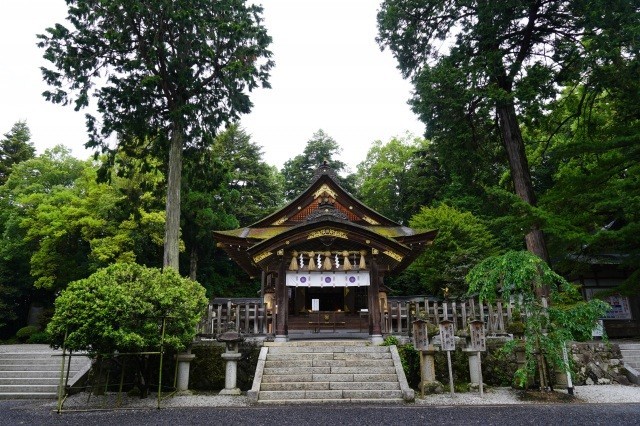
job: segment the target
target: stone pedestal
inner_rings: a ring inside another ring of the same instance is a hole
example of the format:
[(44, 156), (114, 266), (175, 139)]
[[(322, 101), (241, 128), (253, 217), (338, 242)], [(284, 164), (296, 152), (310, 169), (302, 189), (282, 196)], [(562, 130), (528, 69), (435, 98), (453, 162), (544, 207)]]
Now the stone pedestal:
[(274, 342), (278, 343), (287, 342), (289, 341), (288, 335), (275, 335), (274, 340)]
[(381, 345), (384, 341), (382, 335), (370, 335), (369, 338), (371, 343), (375, 345)]
[(237, 379), (237, 363), (241, 358), (243, 354), (236, 352), (226, 352), (220, 355), (226, 361), (225, 382), (225, 388), (218, 394), (225, 395), (240, 395), (241, 393), (240, 389), (236, 387)]
[(481, 367), (480, 363), (479, 354), (477, 351), (465, 350), (468, 356), (468, 360), (470, 375), (470, 383), (479, 385), (482, 381)]
[(190, 349), (185, 352), (181, 353), (176, 356), (176, 360), (178, 364), (178, 368), (176, 386), (176, 392), (184, 392), (188, 390), (190, 369), (190, 365), (191, 361), (195, 358), (195, 355), (191, 354)]
[(438, 393), (442, 392), (442, 385), (436, 380), (435, 367), (435, 360), (434, 356), (436, 352), (434, 348), (430, 349), (432, 350), (420, 351), (420, 365), (421, 379), (420, 386), (422, 397), (425, 393), (425, 388), (427, 388), (429, 393)]

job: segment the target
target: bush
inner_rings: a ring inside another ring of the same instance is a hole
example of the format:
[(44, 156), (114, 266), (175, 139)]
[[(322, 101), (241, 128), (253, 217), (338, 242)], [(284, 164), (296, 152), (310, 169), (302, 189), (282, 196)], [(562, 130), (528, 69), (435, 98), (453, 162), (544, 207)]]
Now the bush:
[(16, 337), (20, 343), (25, 343), (29, 340), (32, 335), (39, 332), (39, 328), (37, 326), (29, 325), (31, 326), (26, 326), (20, 329), (16, 332)]
[(33, 344), (48, 344), (51, 342), (51, 338), (49, 334), (45, 331), (38, 331), (40, 332), (33, 333), (29, 338), (26, 343)]
[(47, 328), (56, 346), (62, 345), (66, 333), (65, 347), (74, 351), (85, 350), (93, 353), (132, 352), (157, 350), (161, 341), (161, 325), (166, 318), (164, 341), (165, 348), (180, 351), (192, 342), (195, 335), (195, 328), (203, 313), (207, 303), (204, 288), (196, 282), (182, 277), (170, 267), (164, 271), (135, 264), (115, 264), (98, 271), (86, 279), (72, 282), (55, 301), (55, 313)]

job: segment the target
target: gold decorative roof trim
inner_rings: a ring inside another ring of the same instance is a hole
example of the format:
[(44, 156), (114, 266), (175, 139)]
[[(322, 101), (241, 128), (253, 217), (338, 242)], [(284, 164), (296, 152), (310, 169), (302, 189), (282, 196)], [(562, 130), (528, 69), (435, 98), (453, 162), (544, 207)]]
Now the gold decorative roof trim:
[(347, 234), (345, 232), (333, 229), (328, 228), (312, 232), (308, 235), (307, 239), (312, 239), (324, 237), (333, 237), (345, 239), (349, 239)]
[(403, 258), (403, 256), (399, 254), (389, 250), (385, 250), (387, 251), (384, 251), (384, 254), (394, 259), (399, 262), (401, 262)]
[(253, 261), (256, 263), (258, 263), (268, 257), (272, 255), (273, 253), (269, 251), (265, 251), (253, 257)]
[(280, 225), (284, 223), (288, 220), (288, 217), (286, 216), (283, 217), (274, 222), (273, 223), (272, 225), (276, 226)]
[(333, 199), (337, 199), (337, 193), (330, 188), (327, 184), (323, 184), (314, 194), (314, 199), (318, 198), (321, 194), (326, 193), (330, 195)]
[(370, 224), (375, 225), (379, 225), (380, 223), (373, 219), (365, 215), (362, 218), (362, 219)]

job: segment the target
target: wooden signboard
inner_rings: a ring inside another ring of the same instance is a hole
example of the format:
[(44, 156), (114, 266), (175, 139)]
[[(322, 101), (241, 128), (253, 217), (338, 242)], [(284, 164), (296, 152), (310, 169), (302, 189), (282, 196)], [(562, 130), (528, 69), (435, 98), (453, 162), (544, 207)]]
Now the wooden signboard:
[(486, 351), (486, 339), (484, 326), (484, 322), (479, 320), (474, 320), (469, 323), (470, 333), (470, 346), (472, 350), (479, 352)]
[(445, 320), (440, 322), (439, 326), (440, 330), (441, 350), (446, 351), (455, 351), (455, 344), (454, 325), (452, 321)]
[(429, 346), (429, 340), (427, 328), (427, 322), (423, 320), (419, 319), (413, 322), (413, 345), (416, 350), (421, 351), (427, 351)]

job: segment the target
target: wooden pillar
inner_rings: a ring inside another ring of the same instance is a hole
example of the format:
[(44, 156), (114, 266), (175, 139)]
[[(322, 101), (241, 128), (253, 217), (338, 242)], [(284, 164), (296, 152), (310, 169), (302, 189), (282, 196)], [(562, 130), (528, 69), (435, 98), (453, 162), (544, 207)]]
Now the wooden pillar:
[(276, 299), (277, 311), (276, 324), (275, 341), (288, 341), (288, 297), (286, 283), (286, 265), (283, 257), (280, 264), (276, 285)]
[(370, 283), (368, 291), (369, 327), (369, 332), (372, 343), (377, 344), (382, 343), (381, 315), (379, 299), (379, 279), (380, 277), (376, 258), (372, 256), (370, 263)]

